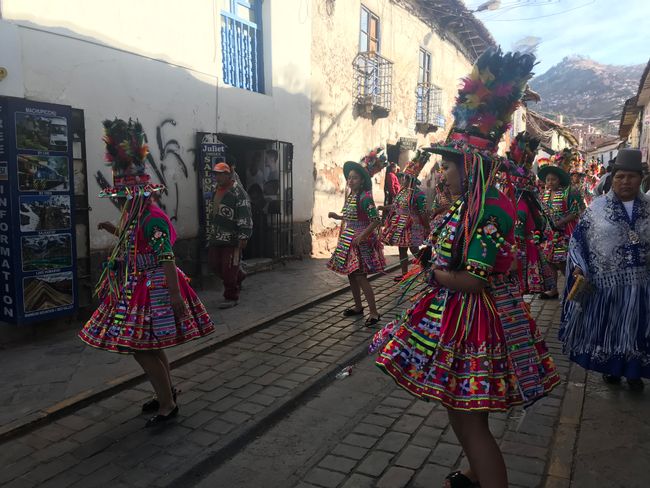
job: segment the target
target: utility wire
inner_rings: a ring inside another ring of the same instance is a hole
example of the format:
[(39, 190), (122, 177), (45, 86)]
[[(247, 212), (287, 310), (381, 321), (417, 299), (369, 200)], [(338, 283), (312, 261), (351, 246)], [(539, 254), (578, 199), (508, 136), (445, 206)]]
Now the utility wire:
[(545, 15), (533, 17), (516, 19), (498, 19), (490, 20), (490, 22), (517, 22), (521, 21), (534, 20), (560, 15), (583, 8), (592, 4), (597, 0), (592, 0), (592, 1), (576, 7), (563, 11)]

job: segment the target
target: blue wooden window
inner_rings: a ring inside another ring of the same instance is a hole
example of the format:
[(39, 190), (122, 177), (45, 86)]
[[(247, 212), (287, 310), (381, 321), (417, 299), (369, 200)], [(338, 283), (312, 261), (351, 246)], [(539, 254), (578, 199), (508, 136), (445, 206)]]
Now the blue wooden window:
[(364, 6), (361, 6), (361, 13), (360, 38), (359, 52), (373, 52), (380, 53), (380, 26), (379, 17), (374, 14)]
[(222, 0), (221, 21), (221, 35), (223, 80), (226, 84), (248, 90), (262, 93), (264, 89), (262, 35), (261, 10), (261, 0)]

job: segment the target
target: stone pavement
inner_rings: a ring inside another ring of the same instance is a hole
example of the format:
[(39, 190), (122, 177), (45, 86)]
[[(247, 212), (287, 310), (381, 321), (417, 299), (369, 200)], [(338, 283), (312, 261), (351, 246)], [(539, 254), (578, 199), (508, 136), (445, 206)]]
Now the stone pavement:
[[(182, 392), (179, 399), (181, 410), (178, 420), (161, 430), (143, 429), (145, 417), (139, 414), (139, 404), (151, 395), (149, 385), (142, 384), (125, 390), (4, 443), (0, 450), (0, 486), (21, 487), (160, 486), (191, 486), (195, 477), (228, 456), (268, 427), (304, 396), (316, 390), (342, 366), (358, 358), (374, 330), (363, 327), (363, 318), (343, 318), (340, 311), (352, 303), (348, 293), (330, 299), (238, 339), (172, 371), (174, 382)], [(390, 274), (374, 281), (381, 314), (387, 317), (400, 311), (393, 299), (395, 285)]]
[[(3, 392), (0, 396), (0, 431), (44, 417), (48, 411), (92, 394), (118, 382), (141, 374), (140, 367), (128, 356), (104, 352), (86, 346), (75, 336), (80, 324), (73, 328), (21, 344), (11, 344), (0, 349), (0, 369), (3, 375)], [(222, 340), (309, 301), (347, 285), (348, 280), (326, 269), (326, 259), (306, 259), (278, 265), (273, 271), (251, 275), (245, 282), (239, 306), (228, 310), (218, 310), (217, 305), (222, 298), (221, 283), (215, 279), (210, 287), (197, 291), (217, 325), (217, 331), (210, 336), (169, 350), (169, 356), (172, 360)], [(396, 263), (396, 257), (388, 256), (389, 263)]]
[[(349, 420), (334, 433), (317, 431), (322, 449), (307, 448), (314, 434), (307, 429), (307, 437), (299, 444), (312, 456), (284, 474), (284, 481), (277, 472), (264, 474), (254, 462), (254, 454), (260, 447), (254, 443), (212, 474), (199, 486), (207, 488), (221, 482), (231, 487), (262, 486), (266, 488), (290, 486), (297, 488), (427, 488), (441, 486), (445, 475), (456, 468), (465, 466), (462, 450), (448, 422), (446, 410), (437, 403), (429, 403), (417, 400), (372, 366), (372, 358), (367, 358), (350, 378), (353, 395), (342, 393), (337, 382), (305, 406), (305, 410), (322, 410), (324, 405), (332, 407), (334, 419), (346, 415)], [(562, 356), (556, 338), (560, 310), (557, 301), (533, 301), (531, 308), (542, 332), (546, 337), (564, 381), (548, 396), (525, 411), (518, 407), (507, 413), (490, 415), (490, 425), (501, 446), (508, 468), (511, 488), (529, 488), (547, 486), (546, 468), (552, 453), (555, 427), (559, 424), (569, 364)], [(296, 430), (283, 425), (284, 421), (274, 428), (277, 439), (266, 441), (270, 445), (283, 445), (282, 432)], [(351, 414), (348, 405), (336, 405), (336, 397), (344, 404), (353, 396), (356, 408)], [(372, 400), (364, 399), (373, 388), (379, 391)], [(297, 422), (298, 410), (287, 422)], [(262, 461), (262, 470), (268, 467), (268, 461)], [(263, 486), (255, 483), (257, 479), (266, 481)], [(328, 412), (326, 422), (332, 423)], [(363, 386), (378, 384), (382, 387)]]

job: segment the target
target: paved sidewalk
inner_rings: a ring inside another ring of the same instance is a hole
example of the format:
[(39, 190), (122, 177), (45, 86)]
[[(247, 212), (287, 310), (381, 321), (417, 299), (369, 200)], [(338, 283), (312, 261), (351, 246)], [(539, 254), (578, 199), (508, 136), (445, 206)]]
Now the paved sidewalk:
[[(133, 487), (167, 486), (177, 480), (175, 486), (192, 486), (194, 477), (219, 460), (226, 458), (283, 415), (305, 395), (316, 390), (342, 366), (358, 358), (374, 330), (363, 327), (363, 318), (343, 318), (340, 311), (351, 304), (349, 294), (342, 294), (232, 342), (172, 371), (174, 382), (183, 392), (180, 396), (181, 413), (176, 423), (162, 430), (143, 429), (145, 417), (139, 414), (139, 404), (150, 396), (150, 387), (144, 384), (123, 391), (4, 444), (0, 450), (0, 485), (8, 487), (88, 487), (92, 486)], [(390, 274), (373, 281), (381, 313), (386, 317), (399, 312), (393, 299), (396, 286)]]
[[(30, 420), (41, 418), (50, 410), (107, 387), (142, 372), (131, 357), (97, 350), (86, 346), (76, 337), (76, 331), (81, 325), (74, 328), (44, 337), (26, 344), (9, 345), (0, 352), (0, 367), (3, 377), (2, 395), (0, 395), (0, 431)], [(279, 264), (273, 271), (255, 274), (246, 279), (239, 306), (228, 310), (220, 310), (216, 307), (222, 298), (221, 283), (215, 279), (211, 287), (206, 286), (199, 294), (217, 326), (217, 331), (209, 337), (167, 350), (171, 360), (221, 341), (226, 338), (343, 286), (347, 286), (348, 280), (326, 269), (326, 259), (307, 259)], [(389, 264), (397, 261), (395, 256), (388, 256)]]
[(631, 392), (624, 383), (620, 386), (608, 385), (603, 382), (600, 374), (590, 372), (587, 378), (586, 391), (573, 467), (571, 487), (578, 488), (606, 487), (611, 488), (645, 488), (650, 484), (648, 470), (650, 463), (650, 392)]

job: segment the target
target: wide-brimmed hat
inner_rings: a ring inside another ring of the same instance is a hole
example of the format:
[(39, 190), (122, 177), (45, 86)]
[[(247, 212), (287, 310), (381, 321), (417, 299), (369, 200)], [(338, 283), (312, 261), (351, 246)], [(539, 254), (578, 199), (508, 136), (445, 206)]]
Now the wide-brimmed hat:
[(345, 179), (347, 180), (350, 171), (354, 169), (360, 174), (363, 180), (363, 188), (368, 191), (372, 190), (372, 177), (376, 175), (388, 166), (388, 161), (386, 156), (382, 147), (375, 147), (363, 156), (358, 163), (353, 161), (349, 161), (344, 164), (343, 171)]
[(363, 189), (368, 191), (372, 190), (372, 180), (370, 175), (365, 167), (361, 164), (357, 162), (353, 161), (347, 161), (343, 167), (343, 171), (345, 179), (347, 180), (349, 175), (350, 171), (354, 170), (360, 175), (363, 181)]
[(149, 152), (144, 131), (139, 121), (130, 119), (126, 121), (116, 118), (112, 120), (103, 120), (104, 133), (103, 140), (106, 146), (105, 159), (112, 168), (113, 178), (113, 187), (104, 188), (100, 193), (99, 197), (121, 197), (132, 198), (136, 196), (149, 197), (152, 193), (164, 190), (164, 185), (150, 183), (150, 176), (146, 171), (145, 165)]
[(575, 149), (567, 147), (553, 155), (547, 164), (539, 167), (538, 176), (541, 180), (545, 180), (548, 174), (555, 174), (560, 180), (561, 186), (565, 187), (570, 185), (571, 183), (570, 173), (580, 159), (580, 153)]
[(643, 174), (642, 154), (641, 150), (626, 148), (618, 151), (615, 162), (612, 168), (612, 172), (620, 170), (638, 172)]
[(571, 180), (569, 174), (564, 170), (562, 168), (551, 163), (545, 165), (540, 167), (538, 171), (538, 178), (543, 181), (545, 180), (548, 174), (554, 174), (559, 178), (561, 186), (565, 187), (571, 185)]

